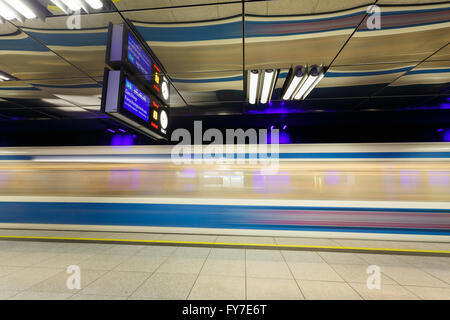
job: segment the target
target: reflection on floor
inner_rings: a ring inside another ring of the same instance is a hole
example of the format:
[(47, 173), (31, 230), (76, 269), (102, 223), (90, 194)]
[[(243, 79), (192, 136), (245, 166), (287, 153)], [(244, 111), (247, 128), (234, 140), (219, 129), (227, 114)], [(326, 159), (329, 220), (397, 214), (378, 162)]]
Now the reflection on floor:
[[(303, 251), (293, 251), (256, 249), (159, 246), (114, 244), (19, 241), (3, 240), (0, 244), (0, 299), (239, 299), (450, 299), (450, 257)], [(271, 240), (277, 243), (294, 241), (316, 245), (322, 244), (349, 245), (349, 241), (354, 245), (365, 246), (385, 246), (390, 241), (368, 241), (331, 239), (250, 238), (228, 236), (178, 235), (188, 241), (208, 241), (248, 242), (266, 242)], [(390, 242), (391, 247), (432, 248), (448, 250), (449, 243)], [(81, 289), (67, 290), (67, 280), (71, 275), (66, 272), (69, 265), (79, 266), (81, 273)], [(366, 269), (371, 265), (379, 266), (381, 273), (380, 289), (368, 289), (367, 280), (370, 275)], [(173, 238), (173, 235), (153, 234), (146, 237), (156, 239)], [(102, 233), (104, 237), (117, 238), (117, 234)]]

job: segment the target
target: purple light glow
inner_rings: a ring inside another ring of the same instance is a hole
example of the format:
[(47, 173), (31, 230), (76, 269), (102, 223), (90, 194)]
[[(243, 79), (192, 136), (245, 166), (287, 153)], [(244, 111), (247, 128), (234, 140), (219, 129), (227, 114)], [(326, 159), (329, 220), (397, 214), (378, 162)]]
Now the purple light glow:
[(288, 125), (284, 125), (282, 129), (285, 130), (286, 130), (287, 126)]
[(400, 173), (400, 180), (402, 187), (407, 189), (411, 188), (415, 188), (419, 183), (420, 179), (420, 173), (416, 171), (408, 170), (401, 170)]
[(335, 185), (339, 184), (340, 180), (339, 172), (335, 171), (329, 171), (327, 172), (326, 173), (325, 178), (324, 180), (325, 184), (330, 185)]
[(450, 142), (450, 128), (448, 128), (444, 131), (443, 136), (443, 141), (446, 142)]
[(126, 131), (120, 128), (118, 130), (123, 133), (127, 132)]
[(445, 129), (442, 128), (440, 128), (436, 130), (438, 131), (436, 132), (441, 132)]
[[(287, 144), (291, 143), (291, 141), (289, 133), (281, 131), (280, 133), (279, 131), (278, 142), (280, 144)], [(271, 134), (269, 131), (267, 134), (267, 143), (269, 144), (273, 143), (271, 141)]]
[(274, 128), (273, 124), (270, 128), (270, 130), (273, 130)]
[(183, 177), (186, 178), (195, 178), (196, 176), (196, 170), (193, 168), (185, 168), (183, 171)]
[(286, 132), (280, 132), (279, 137), (279, 143), (282, 144), (287, 144), (291, 143), (290, 135)]
[(115, 133), (116, 131), (112, 129), (108, 129), (106, 130), (112, 133)]
[(284, 192), (290, 188), (290, 183), (291, 181), (289, 172), (280, 172), (276, 175), (266, 175), (259, 171), (254, 171), (253, 174), (253, 190), (259, 193), (264, 193), (268, 192), (272, 193), (275, 192), (280, 193)]
[(113, 146), (129, 146), (134, 144), (133, 141), (133, 139), (131, 135), (121, 135), (117, 134), (112, 137), (111, 142), (110, 144)]
[(432, 186), (448, 186), (449, 184), (450, 179), (449, 172), (445, 171), (431, 171), (429, 172), (428, 173), (428, 183)]

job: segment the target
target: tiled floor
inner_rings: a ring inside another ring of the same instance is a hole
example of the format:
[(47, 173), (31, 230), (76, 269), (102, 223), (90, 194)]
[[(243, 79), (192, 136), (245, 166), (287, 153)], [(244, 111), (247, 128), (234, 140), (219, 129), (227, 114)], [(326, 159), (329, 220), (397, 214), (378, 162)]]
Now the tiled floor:
[[(440, 299), (450, 299), (450, 257), (437, 257), (325, 252), (219, 248), (104, 244), (18, 241), (0, 241), (0, 299), (229, 299), (233, 300), (248, 299)], [(203, 236), (204, 241), (239, 242), (271, 241), (281, 243), (297, 243), (299, 239), (279, 238), (261, 239), (225, 236)], [(81, 289), (68, 290), (66, 283), (69, 275), (66, 270), (69, 265), (78, 265), (81, 271)], [(368, 289), (366, 283), (368, 276), (366, 270), (369, 265), (378, 265), (382, 273), (380, 289)], [(319, 239), (308, 239), (308, 244), (330, 244), (337, 245), (344, 240)], [(179, 237), (179, 239), (197, 241), (195, 236)]]

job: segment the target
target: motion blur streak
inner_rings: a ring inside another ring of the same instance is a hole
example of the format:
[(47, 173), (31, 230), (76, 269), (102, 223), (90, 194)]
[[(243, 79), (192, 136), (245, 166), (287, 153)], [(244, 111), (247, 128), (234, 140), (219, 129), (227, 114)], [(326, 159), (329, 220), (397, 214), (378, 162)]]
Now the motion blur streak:
[[(281, 159), (277, 174), (267, 174), (257, 165), (244, 164), (220, 165), (176, 165), (166, 161), (152, 163), (70, 162), (73, 155), (95, 157), (99, 155), (98, 148), (93, 148), (89, 154), (85, 147), (83, 153), (69, 152), (67, 162), (38, 162), (20, 158), (19, 150), (7, 154), (19, 158), (0, 161), (0, 223), (28, 223), (82, 225), (109, 225), (231, 229), (298, 230), (449, 235), (450, 231), (450, 162), (445, 154), (448, 149), (446, 145), (438, 144), (425, 152), (441, 152), (443, 158), (407, 158), (399, 153), (399, 159), (379, 159), (373, 162), (361, 159), (331, 159), (311, 160)], [(56, 151), (34, 149), (33, 157), (40, 154), (58, 156)], [(136, 150), (132, 148), (129, 152), (122, 151), (122, 156), (132, 157)], [(418, 147), (411, 143), (408, 148)]]

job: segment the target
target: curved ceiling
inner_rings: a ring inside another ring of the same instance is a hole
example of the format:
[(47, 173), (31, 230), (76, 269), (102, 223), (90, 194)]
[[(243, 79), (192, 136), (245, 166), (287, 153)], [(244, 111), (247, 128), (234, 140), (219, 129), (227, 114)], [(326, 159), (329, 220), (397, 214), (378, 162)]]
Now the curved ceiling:
[[(450, 2), (407, 0), (339, 0), (214, 1), (208, 0), (103, 0), (104, 9), (81, 15), (79, 29), (69, 29), (70, 18), (46, 0), (39, 0), (49, 11), (46, 20), (7, 21), (0, 25), (0, 70), (14, 77), (13, 81), (0, 82), (0, 120), (31, 119), (98, 118), (104, 116), (99, 113), (108, 22), (122, 23), (127, 19), (134, 24), (166, 69), (173, 85), (170, 105), (177, 114), (236, 114), (340, 111), (434, 109), (449, 109), (450, 55)], [(305, 101), (283, 102), (280, 93), (290, 66), (321, 63), (329, 68), (325, 77)], [(280, 73), (270, 105), (247, 105), (245, 96), (244, 70), (278, 68)], [(371, 29), (367, 10), (370, 5), (377, 5), (381, 11), (381, 29)]]

